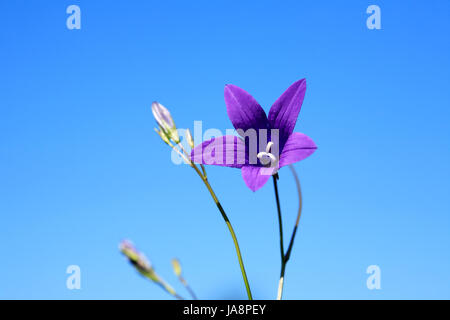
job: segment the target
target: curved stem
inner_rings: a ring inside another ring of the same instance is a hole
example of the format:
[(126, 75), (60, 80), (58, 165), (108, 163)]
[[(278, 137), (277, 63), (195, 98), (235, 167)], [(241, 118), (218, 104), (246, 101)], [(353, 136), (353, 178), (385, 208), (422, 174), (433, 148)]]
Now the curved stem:
[(198, 300), (198, 299), (194, 291), (193, 290), (184, 278), (181, 275), (177, 278), (179, 278), (179, 280), (187, 290), (191, 296), (194, 300)]
[(197, 296), (196, 295), (192, 289), (189, 285), (186, 285), (186, 288), (189, 293), (194, 300), (198, 300)]
[(176, 292), (170, 285), (157, 275), (155, 273), (153, 277), (152, 277), (148, 275), (145, 275), (146, 277), (155, 282), (162, 288), (167, 292), (174, 297), (179, 300), (184, 300), (184, 298), (178, 294)]
[(252, 296), (242, 257), (236, 235), (230, 221), (217, 197), (214, 192), (207, 178), (206, 171), (203, 165), (201, 164), (202, 173), (198, 168), (194, 162), (190, 159), (190, 155), (188, 153), (179, 141), (175, 141), (176, 145), (180, 147), (181, 151), (168, 141), (169, 146), (179, 154), (185, 162), (189, 164), (196, 172), (202, 180), (210, 193), (224, 220), (226, 224), (233, 239), (241, 271), (249, 300), (253, 300)]
[(253, 300), (250, 288), (243, 261), (239, 245), (237, 239), (236, 235), (227, 215), (226, 214), (222, 206), (214, 192), (207, 178), (204, 176), (202, 174), (195, 164), (191, 165), (196, 171), (201, 178), (211, 195), (223, 218), (226, 224), (233, 239), (241, 271), (249, 300)]
[(286, 262), (289, 260), (290, 256), (293, 246), (294, 241), (298, 227), (302, 211), (302, 207), (303, 205), (301, 187), (299, 179), (294, 167), (292, 165), (288, 165), (294, 177), (296, 184), (298, 194), (299, 202), (298, 212), (295, 225), (292, 234), (288, 248), (288, 249), (285, 256)]
[(181, 147), (181, 151), (174, 147), (172, 147), (196, 172), (202, 180), (205, 185), (210, 193), (224, 220), (226, 224), (233, 239), (241, 271), (249, 300), (253, 300), (252, 296), (242, 257), (239, 245), (237, 239), (236, 235), (230, 221), (217, 197), (214, 192), (208, 180), (206, 175), (206, 171), (203, 165), (201, 165), (202, 173), (198, 168), (195, 163), (191, 161), (187, 152), (180, 143), (177, 144)]
[[(279, 283), (278, 287), (277, 300), (281, 300), (283, 292), (284, 285), (284, 281), (286, 266), (291, 254), (295, 237), (297, 232), (302, 210), (302, 196), (300, 182), (295, 170), (293, 166), (289, 165), (291, 171), (293, 175), (295, 180), (298, 193), (299, 200), (299, 204), (298, 213), (289, 244), (289, 245), (285, 255), (283, 250), (282, 253), (282, 259), (280, 275)], [(277, 183), (274, 175), (274, 186), (276, 195), (278, 211), (280, 227), (280, 237), (282, 237), (281, 219), (281, 215), (279, 201)], [(280, 241), (282, 242), (282, 238)]]

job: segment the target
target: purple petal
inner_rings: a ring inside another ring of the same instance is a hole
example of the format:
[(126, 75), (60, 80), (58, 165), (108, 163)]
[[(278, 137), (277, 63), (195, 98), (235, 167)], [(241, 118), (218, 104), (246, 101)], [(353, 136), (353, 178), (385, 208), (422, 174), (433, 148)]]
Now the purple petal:
[(268, 180), (271, 176), (270, 174), (265, 174), (264, 170), (268, 169), (267, 168), (247, 165), (242, 167), (241, 172), (242, 172), (242, 176), (246, 184), (252, 191), (256, 191), (262, 187)]
[(264, 111), (255, 99), (248, 93), (244, 90), (234, 85), (225, 85), (224, 96), (228, 115), (232, 123), (236, 130), (241, 129), (245, 131), (249, 129), (253, 129), (257, 130), (262, 129), (268, 129), (268, 124), (267, 117)]
[(278, 129), (281, 131), (279, 133), (280, 145), (282, 147), (294, 129), (302, 104), (305, 95), (306, 87), (306, 79), (301, 79), (292, 84), (275, 102), (272, 106), (269, 112), (268, 119), (271, 128)]
[(245, 155), (245, 146), (243, 140), (236, 136), (228, 135), (208, 140), (196, 146), (191, 152), (191, 160), (196, 163), (211, 165), (228, 166), (226, 167), (240, 168), (247, 163)]
[(294, 132), (290, 136), (286, 142), (280, 156), (280, 161), (279, 166), (282, 167), (302, 160), (314, 153), (317, 148), (313, 140), (306, 135), (302, 133)]

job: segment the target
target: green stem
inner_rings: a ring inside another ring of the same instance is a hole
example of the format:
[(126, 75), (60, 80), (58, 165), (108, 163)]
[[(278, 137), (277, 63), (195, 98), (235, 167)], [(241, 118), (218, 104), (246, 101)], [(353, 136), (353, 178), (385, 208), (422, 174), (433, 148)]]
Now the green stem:
[(189, 293), (194, 300), (198, 300), (197, 296), (196, 295), (192, 289), (189, 285), (186, 285), (186, 288)]
[(249, 300), (253, 300), (251, 292), (244, 265), (241, 253), (237, 239), (236, 235), (227, 215), (226, 214), (222, 206), (214, 192), (208, 180), (200, 171), (194, 163), (192, 166), (196, 171), (201, 178), (211, 195), (223, 218), (226, 224), (233, 239), (241, 271), (246, 288), (247, 294)]
[(180, 300), (184, 300), (184, 298), (176, 293), (176, 291), (170, 285), (157, 275), (154, 272), (151, 276), (150, 274), (145, 275), (147, 278), (151, 280), (157, 284), (167, 292), (176, 298)]
[[(278, 287), (277, 300), (281, 300), (283, 292), (284, 285), (284, 281), (286, 266), (291, 254), (295, 237), (297, 232), (302, 210), (302, 196), (300, 183), (298, 177), (294, 168), (292, 165), (289, 165), (290, 168), (295, 180), (298, 193), (299, 200), (299, 204), (298, 213), (289, 244), (289, 245), (285, 255), (283, 248), (282, 251), (282, 256), (280, 276), (279, 283)], [(274, 185), (276, 197), (278, 212), (278, 216), (280, 227), (280, 237), (281, 249), (283, 245), (282, 237), (283, 237), (281, 222), (281, 213), (278, 194), (277, 181), (278, 175), (276, 178), (274, 175)]]
[(279, 197), (278, 188), (277, 186), (278, 174), (274, 174), (276, 175), (273, 175), (273, 179), (275, 195), (277, 208), (278, 218), (279, 227), (280, 243), (281, 260), (283, 264), (284, 258), (284, 251), (283, 236), (283, 232), (282, 219), (280, 202)]
[(282, 298), (283, 289), (284, 283), (284, 277), (286, 265), (286, 261), (284, 259), (282, 262), (280, 276), (278, 290), (277, 296), (277, 300), (281, 300)]
[(249, 300), (253, 300), (248, 280), (243, 262), (242, 256), (240, 250), (236, 235), (232, 226), (222, 206), (214, 192), (207, 178), (205, 169), (203, 165), (201, 165), (202, 173), (198, 168), (190, 159), (189, 155), (182, 145), (178, 143), (181, 149), (181, 151), (174, 147), (172, 147), (175, 151), (179, 153), (182, 158), (193, 168), (202, 180), (210, 193), (224, 220), (226, 224), (233, 239), (236, 251), (240, 266), (241, 271)]
[(277, 183), (278, 177), (279, 179), (278, 174), (274, 174), (273, 177), (274, 188), (277, 208), (279, 227), (280, 244), (281, 258), (281, 267), (279, 283), (278, 289), (277, 300), (281, 300), (282, 296), (283, 289), (284, 283), (284, 276), (286, 264), (287, 260), (286, 260), (284, 252), (283, 233), (282, 218), (280, 202)]
[(294, 241), (298, 227), (301, 216), (303, 204), (301, 188), (300, 182), (297, 174), (293, 165), (289, 165), (289, 167), (294, 177), (298, 194), (299, 203), (298, 208), (298, 212), (294, 228), (291, 237), (287, 252), (285, 256), (286, 264), (290, 257), (290, 256), (293, 246)]
[(195, 293), (185, 279), (180, 275), (179, 278), (179, 280), (187, 290), (191, 296), (194, 300), (198, 300), (198, 299)]

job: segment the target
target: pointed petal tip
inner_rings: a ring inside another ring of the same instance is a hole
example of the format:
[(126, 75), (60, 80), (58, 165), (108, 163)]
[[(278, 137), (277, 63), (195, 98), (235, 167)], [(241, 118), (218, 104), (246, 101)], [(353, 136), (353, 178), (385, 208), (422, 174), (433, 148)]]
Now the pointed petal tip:
[(227, 84), (224, 89), (224, 97), (227, 113), (235, 129), (246, 131), (249, 129), (259, 130), (257, 129), (266, 129), (268, 126), (267, 115), (257, 101), (245, 90), (233, 84)]
[(292, 89), (291, 90), (295, 88), (295, 90), (306, 90), (306, 78), (302, 78), (302, 79), (296, 81), (290, 85), (286, 91), (290, 89)]
[(306, 78), (301, 78), (303, 79), (300, 79), (294, 82), (293, 84), (297, 84), (304, 83), (306, 86)]
[(241, 89), (237, 86), (232, 84), (226, 84), (224, 88), (224, 90), (225, 92), (229, 90), (232, 91), (237, 89)]
[(302, 133), (298, 132), (294, 132), (289, 138), (286, 143), (281, 153), (280, 157), (280, 161), (279, 165), (282, 167), (305, 159), (312, 155), (317, 149), (317, 146), (313, 140), (308, 136)]
[(242, 176), (247, 187), (254, 192), (258, 190), (264, 186), (269, 179), (271, 175), (267, 175), (261, 174), (261, 171), (262, 167), (258, 167), (249, 165), (245, 166), (244, 165), (241, 169)]
[(271, 127), (280, 130), (280, 136), (281, 146), (287, 140), (293, 131), (300, 111), (302, 106), (306, 91), (306, 79), (304, 78), (293, 82), (286, 90), (275, 102), (270, 109), (268, 116), (268, 120)]

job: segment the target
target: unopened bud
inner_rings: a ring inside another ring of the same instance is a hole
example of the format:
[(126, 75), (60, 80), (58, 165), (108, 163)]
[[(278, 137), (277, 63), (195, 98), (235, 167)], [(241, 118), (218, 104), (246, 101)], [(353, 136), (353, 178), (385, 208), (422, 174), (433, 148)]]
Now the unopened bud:
[(180, 276), (182, 271), (180, 262), (179, 261), (179, 260), (174, 258), (174, 259), (171, 260), (172, 264), (175, 275), (179, 277)]
[(152, 103), (152, 112), (155, 119), (161, 128), (167, 135), (171, 139), (178, 143), (179, 141), (179, 136), (175, 124), (171, 115), (169, 111), (161, 104), (156, 101)]
[(131, 264), (135, 267), (138, 272), (154, 281), (159, 282), (159, 279), (155, 273), (153, 268), (151, 264), (145, 256), (145, 255), (138, 251), (130, 241), (125, 240), (120, 243), (119, 248), (121, 252), (125, 255)]
[(186, 129), (186, 138), (189, 145), (193, 150), (195, 146), (193, 138), (189, 129)]
[(155, 128), (154, 129), (155, 131), (161, 138), (166, 144), (171, 145), (170, 141), (166, 133), (161, 130), (159, 130)]

